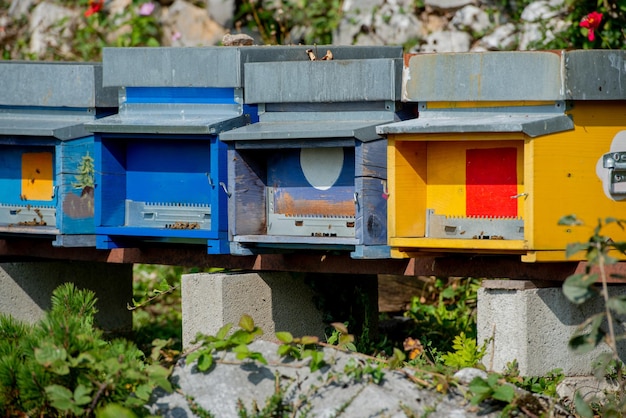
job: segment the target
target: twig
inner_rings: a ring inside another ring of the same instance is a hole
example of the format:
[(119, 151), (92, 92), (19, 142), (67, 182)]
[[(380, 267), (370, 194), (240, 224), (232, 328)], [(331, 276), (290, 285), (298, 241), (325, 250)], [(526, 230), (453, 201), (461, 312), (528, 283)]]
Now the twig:
[(162, 296), (170, 293), (177, 289), (180, 285), (176, 285), (174, 286), (170, 286), (167, 290), (163, 291), (160, 291), (153, 296), (147, 299), (143, 302), (135, 306), (131, 306), (130, 304), (127, 304), (127, 309), (131, 311), (141, 307)]

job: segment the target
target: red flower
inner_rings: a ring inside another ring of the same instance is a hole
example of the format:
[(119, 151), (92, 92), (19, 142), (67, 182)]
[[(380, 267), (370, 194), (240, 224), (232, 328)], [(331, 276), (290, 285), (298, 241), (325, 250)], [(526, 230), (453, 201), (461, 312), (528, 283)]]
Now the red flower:
[(90, 0), (88, 9), (84, 12), (84, 17), (88, 17), (92, 15), (101, 11), (104, 5), (104, 0)]
[(579, 25), (580, 26), (588, 29), (588, 37), (589, 41), (595, 41), (595, 31), (600, 25), (602, 18), (603, 14), (595, 11), (590, 13), (582, 19)]

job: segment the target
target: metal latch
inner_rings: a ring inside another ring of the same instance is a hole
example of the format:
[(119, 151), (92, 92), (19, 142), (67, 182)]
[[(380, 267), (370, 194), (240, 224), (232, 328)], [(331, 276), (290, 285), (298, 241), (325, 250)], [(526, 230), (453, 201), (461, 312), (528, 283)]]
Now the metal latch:
[(626, 151), (623, 152), (612, 152), (603, 155), (603, 167), (609, 170), (609, 193), (613, 196), (622, 196), (626, 195), (626, 187), (617, 188), (620, 183), (626, 183)]
[(136, 201), (126, 200), (126, 226), (174, 229), (194, 229), (211, 230), (211, 209), (210, 205), (181, 203), (176, 204), (172, 203), (138, 202)]
[(524, 222), (522, 218), (499, 217), (459, 217), (440, 215), (435, 214), (434, 209), (427, 209), (426, 218), (426, 237), (431, 238), (481, 239), (486, 240), (524, 240)]

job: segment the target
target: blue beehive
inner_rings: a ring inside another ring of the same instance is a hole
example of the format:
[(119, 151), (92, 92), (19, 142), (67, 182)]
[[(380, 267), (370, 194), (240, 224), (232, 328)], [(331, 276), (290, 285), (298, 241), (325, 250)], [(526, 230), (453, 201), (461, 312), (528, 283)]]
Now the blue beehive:
[(96, 208), (97, 248), (127, 247), (142, 242), (208, 243), (208, 253), (222, 253), (229, 248), (222, 244), (227, 241), (226, 188), (226, 146), (217, 140), (222, 130), (245, 125), (251, 118), (241, 102), (240, 48), (211, 48), (105, 48), (103, 52), (104, 85), (120, 89), (119, 114), (92, 122), (88, 127), (96, 135), (96, 195), (99, 199)]
[(0, 63), (0, 234), (22, 234), (54, 238), (53, 244), (59, 246), (94, 246), (94, 137), (84, 128), (84, 123), (115, 112), (117, 103), (116, 91), (102, 87), (102, 64), (71, 63), (5, 62)]
[(229, 184), (232, 195), (229, 201), (229, 220), (231, 231), (231, 253), (241, 255), (259, 252), (302, 249), (349, 250), (354, 258), (373, 258), (388, 257), (386, 226), (386, 141), (375, 133), (376, 126), (398, 119), (402, 64), (402, 50), (398, 47), (374, 47), (355, 49), (332, 47), (321, 49), (333, 60), (297, 62), (249, 63), (245, 64), (245, 103), (259, 105), (259, 123), (225, 132), (220, 138), (229, 143)]

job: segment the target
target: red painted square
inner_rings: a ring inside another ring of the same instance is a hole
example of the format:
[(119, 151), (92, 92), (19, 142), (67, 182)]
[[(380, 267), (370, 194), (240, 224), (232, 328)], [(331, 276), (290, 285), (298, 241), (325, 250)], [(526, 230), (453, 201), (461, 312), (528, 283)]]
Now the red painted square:
[(466, 216), (484, 216), (517, 217), (517, 200), (510, 197), (517, 194), (517, 148), (494, 148), (490, 149), (467, 149), (466, 154)]

